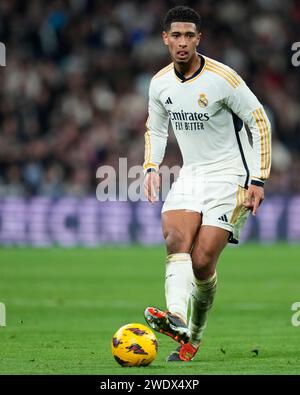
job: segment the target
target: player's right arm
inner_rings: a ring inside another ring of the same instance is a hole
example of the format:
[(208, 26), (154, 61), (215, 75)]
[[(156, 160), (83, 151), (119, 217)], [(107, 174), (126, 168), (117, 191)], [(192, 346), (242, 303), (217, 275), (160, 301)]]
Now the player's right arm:
[(160, 178), (158, 173), (159, 167), (163, 159), (165, 151), (168, 135), (169, 115), (159, 99), (159, 95), (157, 91), (157, 79), (153, 78), (150, 84), (149, 93), (148, 118), (146, 123), (145, 142), (145, 154), (143, 167), (145, 175), (144, 186), (144, 192), (149, 201), (152, 203), (157, 200), (160, 186)]

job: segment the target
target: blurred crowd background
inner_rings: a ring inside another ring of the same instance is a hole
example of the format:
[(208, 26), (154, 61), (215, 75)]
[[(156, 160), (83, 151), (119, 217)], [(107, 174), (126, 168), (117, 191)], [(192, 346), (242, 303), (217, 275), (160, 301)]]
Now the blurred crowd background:
[[(172, 6), (182, 4), (194, 7), (203, 17), (203, 39), (198, 51), (229, 65), (242, 76), (264, 105), (273, 126), (273, 164), (271, 178), (266, 187), (268, 193), (300, 194), (300, 67), (294, 67), (291, 62), (293, 42), (300, 41), (300, 0), (259, 0), (247, 1), (225, 0), (177, 1), (151, 0), (147, 1), (55, 0), (0, 0), (0, 41), (6, 45), (7, 51), (6, 67), (0, 67), (0, 197), (41, 195), (50, 197), (69, 196), (83, 196), (95, 193), (97, 184), (96, 169), (104, 163), (118, 168), (118, 157), (127, 157), (130, 165), (142, 164), (144, 151), (144, 126), (147, 115), (147, 99), (149, 83), (152, 75), (170, 62), (167, 48), (161, 43), (161, 25), (164, 14)], [(164, 163), (172, 165), (182, 163), (172, 132)]]

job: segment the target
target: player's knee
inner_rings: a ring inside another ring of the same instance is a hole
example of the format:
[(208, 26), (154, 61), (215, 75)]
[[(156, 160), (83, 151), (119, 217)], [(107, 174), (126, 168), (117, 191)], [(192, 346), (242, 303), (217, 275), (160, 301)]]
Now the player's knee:
[(176, 229), (171, 229), (164, 232), (164, 236), (167, 250), (168, 254), (172, 254), (182, 252), (189, 252), (190, 248), (190, 244), (186, 239), (185, 235), (180, 230)]
[(214, 274), (216, 266), (216, 261), (214, 252), (208, 249), (203, 248), (200, 252), (196, 253), (198, 254), (193, 253), (192, 256), (193, 269), (195, 277), (201, 280), (205, 280), (209, 278)]

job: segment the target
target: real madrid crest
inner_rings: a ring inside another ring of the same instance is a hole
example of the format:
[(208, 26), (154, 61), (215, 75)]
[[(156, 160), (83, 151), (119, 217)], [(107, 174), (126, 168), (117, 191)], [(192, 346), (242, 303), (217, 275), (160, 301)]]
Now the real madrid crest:
[(203, 108), (207, 106), (208, 104), (208, 100), (205, 94), (204, 93), (200, 93), (198, 101), (199, 106)]

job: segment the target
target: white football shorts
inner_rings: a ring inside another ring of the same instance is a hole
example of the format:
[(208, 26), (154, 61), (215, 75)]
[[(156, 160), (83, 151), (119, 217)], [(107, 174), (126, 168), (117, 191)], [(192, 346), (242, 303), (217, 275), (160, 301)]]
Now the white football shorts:
[(246, 199), (247, 189), (239, 184), (239, 177), (232, 176), (212, 177), (200, 177), (190, 176), (180, 172), (178, 179), (173, 183), (162, 208), (162, 213), (172, 210), (184, 209), (202, 213), (202, 224), (219, 227), (230, 231), (229, 242), (237, 244), (239, 240), (240, 233), (249, 215), (250, 211), (242, 206)]

